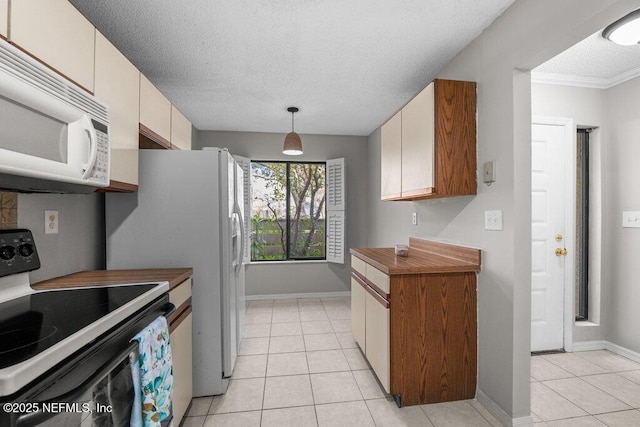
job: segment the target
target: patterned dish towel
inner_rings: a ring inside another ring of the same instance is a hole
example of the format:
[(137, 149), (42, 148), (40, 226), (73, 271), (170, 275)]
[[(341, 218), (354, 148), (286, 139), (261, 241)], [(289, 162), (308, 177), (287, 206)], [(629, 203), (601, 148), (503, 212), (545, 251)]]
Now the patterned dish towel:
[(160, 422), (169, 417), (171, 409), (173, 383), (172, 368), (172, 358), (169, 340), (169, 331), (165, 316), (160, 316), (131, 340), (139, 341), (138, 351), (131, 354), (130, 359), (135, 396), (131, 416), (131, 427), (160, 426)]

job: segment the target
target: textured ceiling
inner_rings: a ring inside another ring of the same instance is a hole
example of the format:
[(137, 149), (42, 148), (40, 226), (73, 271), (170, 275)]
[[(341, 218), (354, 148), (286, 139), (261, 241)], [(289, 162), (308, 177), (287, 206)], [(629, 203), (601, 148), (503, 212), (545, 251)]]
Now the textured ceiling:
[[(547, 77), (570, 80), (587, 85), (599, 87), (609, 87), (630, 78), (640, 76), (640, 45), (630, 46), (621, 46), (601, 37), (602, 30), (594, 34), (538, 67), (534, 70), (533, 79), (543, 80)], [(548, 74), (543, 77), (538, 73)]]
[(302, 133), (367, 135), (371, 132), (432, 80), (440, 69), (496, 19), (514, 0), (323, 0), (192, 0), (188, 1), (150, 0), (70, 0), (104, 34), (201, 130), (218, 130), (286, 132), (290, 126), (289, 106), (297, 106), (301, 110), (296, 115), (296, 131)]

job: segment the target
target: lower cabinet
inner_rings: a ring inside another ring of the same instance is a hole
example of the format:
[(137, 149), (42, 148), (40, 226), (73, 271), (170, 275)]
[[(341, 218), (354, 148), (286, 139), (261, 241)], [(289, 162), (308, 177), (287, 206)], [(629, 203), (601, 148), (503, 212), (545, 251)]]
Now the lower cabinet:
[(193, 395), (192, 370), (192, 320), (191, 293), (192, 279), (187, 279), (169, 291), (170, 302), (176, 306), (176, 310), (169, 318), (170, 339), (173, 361), (173, 398), (172, 405), (174, 421), (174, 425), (179, 425), (189, 406)]
[(352, 334), (355, 340), (363, 351), (366, 351), (366, 346), (365, 323), (366, 319), (365, 315), (366, 307), (366, 285), (362, 284), (356, 279), (352, 277), (351, 280), (351, 310), (352, 320), (351, 324), (352, 328)]

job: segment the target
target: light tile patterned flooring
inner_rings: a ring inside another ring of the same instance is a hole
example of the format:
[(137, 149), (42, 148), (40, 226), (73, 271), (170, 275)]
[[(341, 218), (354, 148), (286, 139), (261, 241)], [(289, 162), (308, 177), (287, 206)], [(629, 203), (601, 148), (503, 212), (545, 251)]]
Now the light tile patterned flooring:
[(222, 426), (260, 426), (295, 427), (318, 426), (496, 426), (501, 425), (475, 400), (398, 408), (391, 399), (387, 399), (350, 335), (350, 298), (306, 298), (299, 299), (249, 301), (246, 316), (246, 331), (227, 393), (222, 396), (195, 398), (188, 416), (183, 423), (183, 427)]
[(581, 427), (600, 426), (623, 427), (640, 426), (640, 364), (604, 350), (536, 356), (531, 358), (531, 410), (535, 427), (550, 426), (577, 426)]
[[(221, 396), (194, 399), (190, 410), (182, 425), (186, 427), (219, 426), (296, 426), (350, 426), (500, 426), (498, 422), (475, 400), (397, 408), (391, 398), (386, 398), (351, 336), (349, 298), (307, 298), (252, 301), (248, 303), (245, 335), (227, 393)], [(531, 360), (531, 410), (535, 426), (640, 426), (640, 364), (606, 351), (588, 352), (535, 356)]]

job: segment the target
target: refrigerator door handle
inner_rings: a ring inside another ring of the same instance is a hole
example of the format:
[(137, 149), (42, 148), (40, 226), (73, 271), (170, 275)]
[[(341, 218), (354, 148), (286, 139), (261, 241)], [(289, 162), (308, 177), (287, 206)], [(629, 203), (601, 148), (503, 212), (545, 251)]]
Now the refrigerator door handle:
[(244, 220), (239, 206), (237, 202), (236, 202), (234, 207), (234, 211), (237, 215), (239, 220), (240, 234), (241, 243), (240, 246), (240, 250), (237, 256), (236, 270), (238, 270), (242, 265), (244, 257), (245, 245), (245, 233)]

